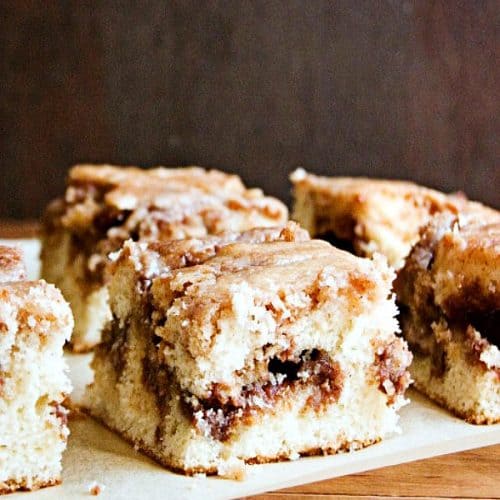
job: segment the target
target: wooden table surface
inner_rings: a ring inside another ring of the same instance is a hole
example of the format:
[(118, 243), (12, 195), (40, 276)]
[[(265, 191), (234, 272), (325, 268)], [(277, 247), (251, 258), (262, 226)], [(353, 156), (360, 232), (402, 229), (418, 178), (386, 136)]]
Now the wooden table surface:
[[(500, 498), (500, 444), (492, 446), (380, 469), (324, 481), (294, 487), (253, 497), (260, 500), (275, 500), (304, 498), (310, 500), (373, 498), (380, 500), (386, 498), (422, 499), (427, 498)], [(38, 224), (34, 221), (17, 222), (0, 220), (0, 238), (15, 238), (32, 237), (37, 234)]]

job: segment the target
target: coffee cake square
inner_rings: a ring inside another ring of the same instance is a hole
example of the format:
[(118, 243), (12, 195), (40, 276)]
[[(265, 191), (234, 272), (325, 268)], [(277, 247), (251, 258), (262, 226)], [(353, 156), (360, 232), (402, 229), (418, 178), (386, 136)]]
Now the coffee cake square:
[(447, 211), (455, 213), (466, 211), (472, 214), (480, 213), (483, 218), (492, 217), (494, 211), (478, 203), (467, 200), (463, 194), (448, 195), (410, 182), (357, 177), (321, 177), (306, 172), (302, 169), (298, 169), (290, 176), (294, 187), (294, 208), (292, 218), (297, 221), (315, 237), (326, 239), (335, 245), (363, 256), (372, 256), (376, 251), (386, 256), (390, 265), (397, 269), (401, 267), (413, 244), (418, 241), (420, 228), (430, 221), (435, 214)]
[(22, 489), (29, 490), (59, 483), (61, 479), (61, 459), (69, 432), (66, 423), (67, 413), (62, 401), (71, 389), (63, 356), (63, 344), (70, 337), (73, 321), (69, 306), (55, 287), (42, 281), (27, 281), (21, 255), (16, 249), (0, 246), (0, 494)]
[(397, 337), (396, 305), (391, 292), (393, 273), (382, 258), (366, 260), (336, 249), (324, 241), (310, 241), (299, 228), (289, 225), (281, 230), (262, 230), (166, 243), (129, 243), (114, 257), (109, 284), (112, 319), (93, 357), (94, 382), (87, 389), (85, 405), (90, 413), (166, 467), (188, 474), (201, 472), (237, 477), (245, 463), (259, 463), (352, 450), (374, 443), (398, 430), (398, 409), (405, 403), (404, 392), (410, 381), (407, 367), (412, 359), (404, 341)]
[(462, 418), (477, 424), (500, 422), (500, 213), (497, 213), (497, 222), (487, 222), (466, 220), (450, 214), (443, 214), (435, 218), (422, 232), (421, 238), (412, 250), (404, 267), (399, 271), (395, 286), (401, 309), (401, 319), (402, 331), (414, 354), (411, 371), (418, 389)]
[(144, 241), (155, 240), (168, 240), (203, 236), (224, 231), (241, 231), (256, 227), (266, 227), (284, 224), (288, 216), (286, 207), (276, 199), (264, 196), (260, 189), (247, 189), (238, 176), (195, 167), (185, 168), (156, 168), (148, 170), (130, 167), (79, 165), (70, 170), (66, 195), (51, 204), (46, 211), (42, 241), (42, 277), (59, 287), (71, 305), (76, 322), (71, 344), (75, 351), (87, 351), (99, 342), (103, 326), (110, 318), (105, 278), (107, 255), (116, 250), (128, 239)]

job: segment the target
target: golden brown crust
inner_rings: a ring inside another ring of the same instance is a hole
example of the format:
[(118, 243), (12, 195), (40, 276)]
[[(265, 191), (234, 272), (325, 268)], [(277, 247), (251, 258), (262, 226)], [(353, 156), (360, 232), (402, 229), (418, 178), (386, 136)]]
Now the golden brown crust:
[[(493, 425), (500, 422), (500, 415), (496, 417), (492, 417), (479, 413), (477, 413), (472, 410), (463, 411), (450, 403), (443, 397), (436, 394), (432, 394), (431, 398), (441, 406), (449, 411), (456, 416), (465, 420), (466, 422), (477, 425)], [(428, 388), (424, 385), (415, 380), (413, 384), (416, 389), (425, 394), (428, 394)]]
[(15, 281), (24, 280), (26, 277), (26, 272), (22, 253), (19, 249), (12, 247), (0, 245), (0, 282)]
[[(317, 447), (302, 451), (299, 457), (325, 456), (348, 452), (352, 450), (358, 450), (375, 444), (381, 441), (381, 438), (362, 441), (356, 440), (350, 441), (346, 440), (342, 442), (335, 448), (330, 447), (320, 448)], [(289, 461), (293, 459), (286, 455), (278, 455), (274, 457), (256, 456), (246, 461), (247, 464), (262, 464)]]
[(91, 418), (97, 421), (107, 429), (115, 434), (125, 441), (158, 464), (174, 472), (190, 476), (197, 474), (217, 475), (218, 472), (216, 467), (208, 468), (202, 467), (186, 469), (172, 464), (172, 463), (164, 459), (161, 455), (156, 453), (153, 449), (149, 448), (142, 440), (133, 439), (125, 433), (114, 427), (106, 420), (94, 414), (89, 408), (81, 407), (81, 412)]
[(29, 487), (26, 485), (28, 484), (26, 480), (22, 481), (9, 480), (0, 484), (0, 495), (12, 493), (16, 491), (35, 491), (42, 488), (58, 485), (62, 483), (61, 477), (57, 477), (47, 481), (41, 481), (33, 480), (31, 486)]
[[(198, 474), (215, 475), (221, 475), (216, 467), (206, 467), (184, 468), (170, 462), (152, 449), (145, 445), (142, 441), (138, 442), (109, 425), (106, 421), (92, 414), (90, 410), (86, 408), (82, 408), (82, 412), (93, 418), (99, 422), (105, 427), (122, 438), (132, 446), (140, 451), (160, 465), (174, 472), (188, 476), (193, 476)], [(317, 447), (302, 451), (299, 455), (301, 457), (324, 456), (347, 452), (364, 448), (380, 442), (381, 438), (362, 441), (356, 440), (344, 440), (336, 447), (317, 448)], [(247, 465), (274, 463), (294, 460), (299, 457), (292, 458), (288, 455), (280, 454), (272, 457), (259, 455), (244, 461)]]

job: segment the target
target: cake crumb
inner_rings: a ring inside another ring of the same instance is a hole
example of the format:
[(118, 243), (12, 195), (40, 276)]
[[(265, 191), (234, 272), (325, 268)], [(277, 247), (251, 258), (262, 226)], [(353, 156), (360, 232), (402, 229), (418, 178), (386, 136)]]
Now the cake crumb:
[(93, 496), (97, 496), (101, 494), (104, 490), (105, 486), (94, 481), (90, 484), (88, 488), (89, 494)]

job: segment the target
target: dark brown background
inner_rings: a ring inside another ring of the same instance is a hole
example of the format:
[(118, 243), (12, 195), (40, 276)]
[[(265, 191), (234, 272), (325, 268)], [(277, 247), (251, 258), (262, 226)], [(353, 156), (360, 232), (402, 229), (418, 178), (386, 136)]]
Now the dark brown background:
[(31, 2), (4, 0), (0, 3), (0, 116), (1, 134), (0, 217), (37, 217), (47, 200), (61, 192), (68, 165), (81, 161), (172, 165), (194, 163), (240, 172), (246, 182), (288, 199), (287, 173), (299, 164), (321, 173), (409, 178), (447, 190), (464, 189), (470, 196), (500, 206), (499, 127), (499, 34), (500, 10), (498, 1), (403, 0), (281, 1), (206, 1), (90, 2), (73, 1)]

